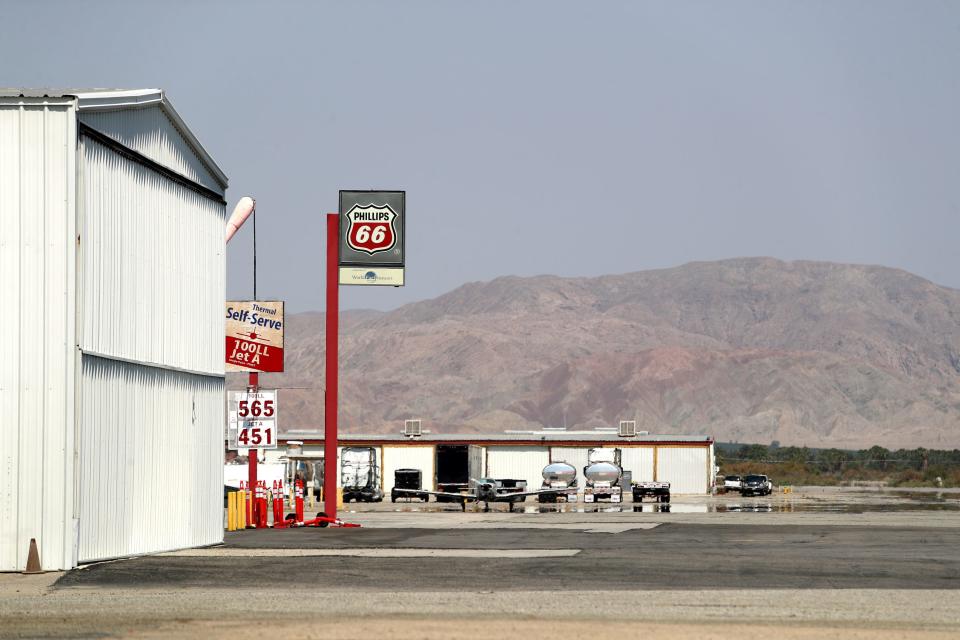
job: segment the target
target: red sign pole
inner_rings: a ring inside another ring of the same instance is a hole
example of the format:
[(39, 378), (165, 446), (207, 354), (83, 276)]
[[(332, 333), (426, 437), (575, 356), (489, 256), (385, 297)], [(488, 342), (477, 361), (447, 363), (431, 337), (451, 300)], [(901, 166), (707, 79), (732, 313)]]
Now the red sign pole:
[[(257, 480), (257, 473), (258, 457), (256, 448), (250, 448), (248, 451), (248, 490), (251, 494), (251, 521), (247, 523), (248, 527), (252, 525), (255, 527), (258, 521), (257, 517), (258, 511), (258, 503), (253, 497), (258, 485)], [(248, 391), (256, 392), (259, 388), (259, 374), (256, 372), (250, 372), (248, 382)]]
[(337, 518), (337, 453), (338, 369), (338, 350), (339, 288), (338, 276), (339, 258), (339, 213), (329, 213), (327, 217), (327, 271), (326, 294), (326, 372), (324, 452), (324, 510), (328, 517)]

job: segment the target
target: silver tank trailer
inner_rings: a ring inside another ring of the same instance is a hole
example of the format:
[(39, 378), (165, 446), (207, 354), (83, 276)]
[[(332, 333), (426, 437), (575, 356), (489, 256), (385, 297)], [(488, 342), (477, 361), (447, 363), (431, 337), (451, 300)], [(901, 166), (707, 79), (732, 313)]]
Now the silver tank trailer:
[(570, 487), (576, 485), (577, 477), (577, 473), (575, 467), (565, 462), (555, 462), (544, 467), (542, 474), (544, 487), (552, 488), (557, 487)]
[(585, 467), (584, 471), (584, 475), (590, 485), (602, 482), (606, 482), (613, 486), (617, 484), (622, 474), (621, 468), (617, 465), (611, 462), (597, 462)]

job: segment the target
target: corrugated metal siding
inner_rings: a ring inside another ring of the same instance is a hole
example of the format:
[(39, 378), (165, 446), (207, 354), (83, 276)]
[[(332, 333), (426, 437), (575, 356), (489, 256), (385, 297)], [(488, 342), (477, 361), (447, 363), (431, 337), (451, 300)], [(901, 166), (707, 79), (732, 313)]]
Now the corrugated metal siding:
[(435, 448), (431, 446), (383, 446), (382, 468), (385, 494), (389, 494), (394, 485), (394, 472), (398, 469), (411, 468), (422, 470), (422, 485), (426, 490), (435, 490)]
[(709, 492), (709, 479), (707, 475), (707, 460), (709, 452), (708, 447), (659, 447), (657, 454), (657, 480), (671, 482), (671, 494), (701, 494)]
[(588, 456), (589, 448), (585, 447), (551, 447), (550, 462), (566, 462), (574, 466), (577, 470), (578, 487), (584, 487), (586, 479), (583, 472), (588, 462)]
[(550, 451), (548, 447), (525, 446), (489, 446), (487, 450), (487, 476), (498, 479), (523, 479), (527, 481), (528, 488), (533, 489), (539, 488), (542, 484), (542, 469), (550, 463)]
[(205, 373), (220, 374), (224, 372), (224, 330), (225, 268), (224, 249), (225, 207), (150, 170), (123, 157), (91, 139), (81, 136), (81, 164), (82, 178), (80, 246), (81, 308), (80, 345), (85, 352)]
[(217, 191), (223, 192), (223, 188), (179, 131), (159, 106), (143, 108), (114, 110), (109, 111), (81, 112), (79, 116), (80, 121), (134, 150), (186, 177)]
[(31, 537), (37, 540), (43, 570), (67, 569), (73, 567), (73, 484), (75, 332), (74, 302), (75, 268), (75, 114), (72, 100), (22, 100), (16, 98), (0, 100), (0, 291), (4, 321), (0, 337), (0, 548), (0, 571), (22, 570), (25, 566)]
[(653, 447), (621, 447), (621, 461), (623, 469), (632, 473), (631, 479), (635, 482), (648, 481), (653, 481), (654, 472), (654, 464)]
[(84, 355), (82, 359), (79, 447), (79, 558), (81, 562), (216, 543), (223, 540), (222, 513), (224, 386), (223, 378), (190, 374)]

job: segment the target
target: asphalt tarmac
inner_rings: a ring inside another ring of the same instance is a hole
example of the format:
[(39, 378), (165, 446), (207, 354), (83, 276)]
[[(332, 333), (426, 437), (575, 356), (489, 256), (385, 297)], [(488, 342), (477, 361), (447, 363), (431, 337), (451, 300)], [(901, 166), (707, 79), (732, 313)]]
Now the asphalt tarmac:
[(682, 639), (724, 638), (797, 640), (839, 638), (960, 638), (960, 493), (948, 491), (910, 494), (820, 491), (748, 500), (733, 496), (679, 499), (670, 513), (627, 508), (539, 513), (412, 511), (407, 505), (353, 505), (341, 515), (364, 528), (243, 531), (225, 534), (225, 545), (94, 564), (64, 574), (0, 575), (0, 638), (134, 637), (151, 638), (373, 637), (390, 640), (482, 638), (632, 637)]
[[(240, 583), (252, 573), (262, 588), (279, 588), (292, 584), (311, 584), (313, 589), (330, 589), (428, 591), (484, 590), (493, 588), (502, 591), (569, 590), (708, 589), (720, 586), (759, 589), (873, 588), (878, 589), (960, 589), (960, 529), (771, 525), (707, 525), (669, 524), (611, 533), (566, 529), (315, 529), (243, 531), (227, 534), (223, 549), (153, 556), (97, 565), (67, 574), (55, 585), (60, 589), (79, 587), (215, 587), (226, 583)], [(259, 549), (300, 550), (352, 550), (350, 555), (256, 554)], [(406, 557), (363, 556), (360, 550), (421, 550), (429, 552)], [(569, 550), (565, 555), (517, 557), (506, 550)], [(482, 557), (441, 552), (452, 550), (488, 550)]]

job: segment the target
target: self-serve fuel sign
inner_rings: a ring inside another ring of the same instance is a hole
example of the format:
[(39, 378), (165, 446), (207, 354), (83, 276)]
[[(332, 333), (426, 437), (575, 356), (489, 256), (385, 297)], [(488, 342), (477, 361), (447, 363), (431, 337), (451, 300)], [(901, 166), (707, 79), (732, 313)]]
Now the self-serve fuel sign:
[(226, 301), (226, 371), (231, 372), (280, 372), (284, 371), (283, 360), (284, 334), (284, 301), (268, 301), (257, 300), (253, 301)]

